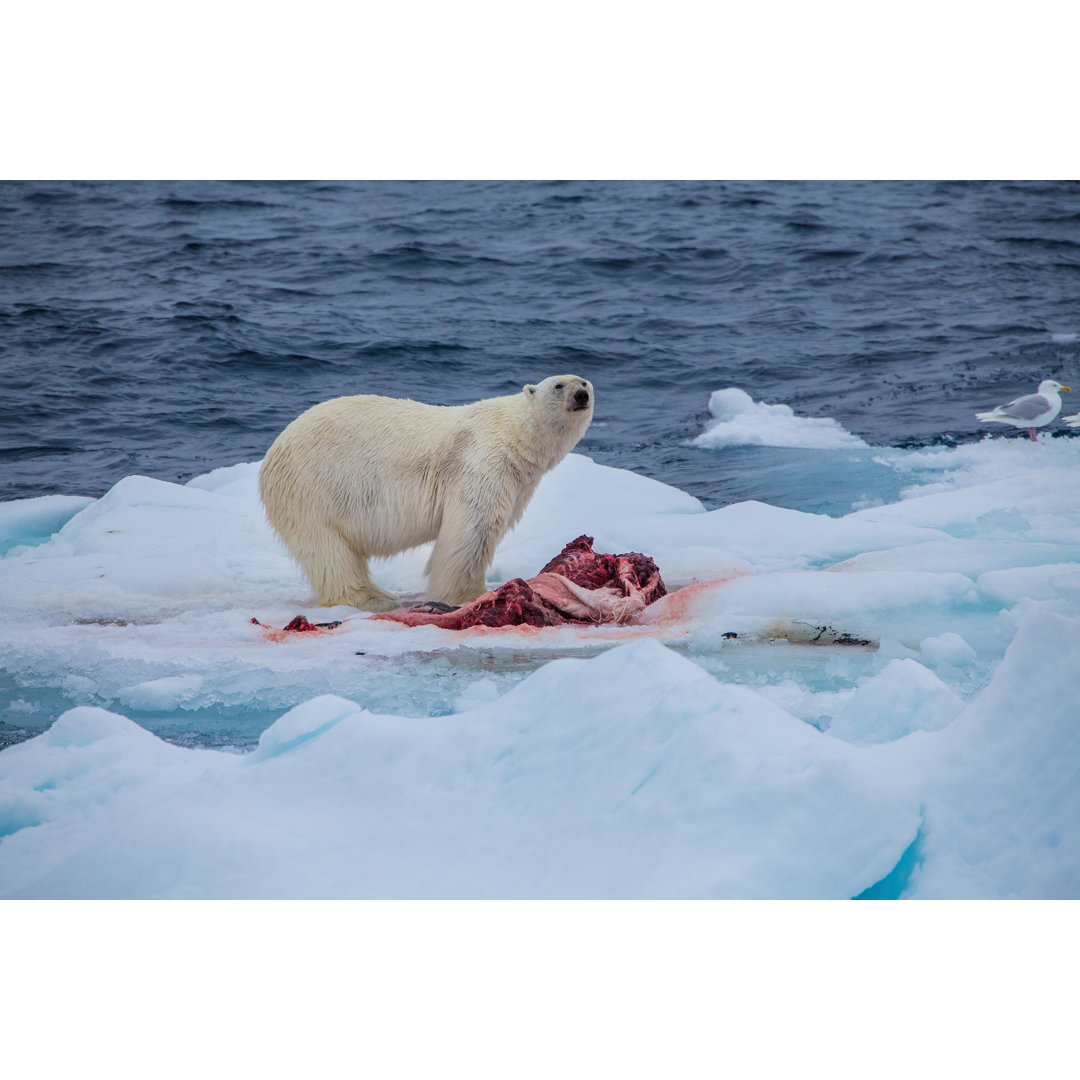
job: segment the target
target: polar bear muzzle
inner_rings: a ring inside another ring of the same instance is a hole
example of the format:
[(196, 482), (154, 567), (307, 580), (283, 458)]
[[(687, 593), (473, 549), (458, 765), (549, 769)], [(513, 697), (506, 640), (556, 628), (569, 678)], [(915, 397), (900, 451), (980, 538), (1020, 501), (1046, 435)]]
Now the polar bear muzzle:
[[(555, 382), (551, 389), (553, 393), (564, 398), (567, 411), (582, 411), (590, 408), (592, 403), (589, 383), (583, 379), (567, 378)], [(567, 381), (578, 384), (575, 390), (567, 386)]]

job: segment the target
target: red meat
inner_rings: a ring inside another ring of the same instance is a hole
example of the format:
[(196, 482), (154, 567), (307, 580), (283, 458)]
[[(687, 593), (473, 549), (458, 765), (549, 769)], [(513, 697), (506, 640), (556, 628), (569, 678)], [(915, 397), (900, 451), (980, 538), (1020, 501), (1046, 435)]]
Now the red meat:
[(437, 605), (420, 605), (410, 609), (371, 616), (412, 625), (434, 625), (448, 629), (465, 629), (476, 626), (501, 627), (521, 625), (550, 626), (571, 623), (621, 623), (627, 621), (667, 592), (654, 560), (637, 552), (616, 555), (593, 552), (593, 538), (583, 535), (572, 541), (534, 577), (527, 580), (517, 578), (450, 612)]

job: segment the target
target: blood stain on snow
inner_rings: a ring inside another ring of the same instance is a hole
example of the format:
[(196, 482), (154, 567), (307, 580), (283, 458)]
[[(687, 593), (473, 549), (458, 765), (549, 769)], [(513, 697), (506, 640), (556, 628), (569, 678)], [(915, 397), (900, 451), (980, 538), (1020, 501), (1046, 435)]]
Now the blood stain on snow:
[(327, 634), (343, 624), (339, 621), (320, 623), (312, 623), (301, 615), (297, 615), (284, 628), (274, 628), (262, 623), (253, 616), (249, 622), (262, 628), (264, 637), (272, 642), (279, 643), (298, 633), (317, 635)]

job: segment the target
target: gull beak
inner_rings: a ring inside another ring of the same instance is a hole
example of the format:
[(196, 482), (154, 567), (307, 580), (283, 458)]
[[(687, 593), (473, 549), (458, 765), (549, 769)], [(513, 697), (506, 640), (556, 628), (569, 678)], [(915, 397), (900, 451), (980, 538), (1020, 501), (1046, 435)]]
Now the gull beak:
[(1063, 391), (1070, 391), (1071, 389), (1070, 387), (1066, 386), (1062, 386), (1061, 389)]

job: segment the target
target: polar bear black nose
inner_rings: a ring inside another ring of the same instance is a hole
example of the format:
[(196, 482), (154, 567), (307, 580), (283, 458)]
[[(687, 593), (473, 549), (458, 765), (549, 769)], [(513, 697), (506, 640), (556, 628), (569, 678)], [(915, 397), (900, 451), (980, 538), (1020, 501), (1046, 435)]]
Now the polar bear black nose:
[(583, 407), (587, 405), (589, 400), (589, 392), (583, 389), (578, 389), (574, 394), (574, 401), (576, 405)]

